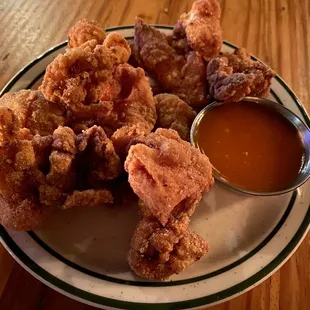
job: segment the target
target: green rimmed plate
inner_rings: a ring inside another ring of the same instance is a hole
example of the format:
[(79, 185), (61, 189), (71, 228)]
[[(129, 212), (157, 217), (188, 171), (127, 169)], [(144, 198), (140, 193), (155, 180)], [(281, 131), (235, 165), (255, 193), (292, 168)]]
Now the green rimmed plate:
[[(18, 232), (0, 227), (0, 234), (3, 244), (17, 261), (37, 278), (60, 292), (85, 303), (102, 308), (139, 309), (185, 309), (205, 306), (225, 301), (254, 287), (273, 273), (292, 255), (309, 229), (310, 217), (310, 183), (308, 182), (292, 193), (273, 197), (253, 197), (234, 192), (218, 184), (206, 195), (192, 218), (191, 228), (210, 242), (210, 253), (203, 259), (184, 272), (165, 282), (151, 282), (138, 278), (130, 271), (126, 261), (126, 254), (137, 219), (137, 206), (130, 205), (116, 209), (102, 208), (79, 208), (72, 210), (58, 212), (41, 228), (32, 232)], [(66, 43), (62, 43), (48, 51), (25, 67), (6, 85), (1, 94), (26, 88), (35, 88), (39, 85), (47, 65), (60, 53), (64, 51)], [(270, 98), (283, 104), (294, 112), (309, 126), (310, 121), (302, 105), (290, 89), (280, 78), (276, 77), (273, 82)], [(129, 40), (133, 38), (133, 26), (110, 28), (110, 31), (117, 31)], [(224, 41), (222, 51), (233, 51), (236, 47)], [(168, 26), (156, 26), (164, 32), (171, 33), (172, 28)]]

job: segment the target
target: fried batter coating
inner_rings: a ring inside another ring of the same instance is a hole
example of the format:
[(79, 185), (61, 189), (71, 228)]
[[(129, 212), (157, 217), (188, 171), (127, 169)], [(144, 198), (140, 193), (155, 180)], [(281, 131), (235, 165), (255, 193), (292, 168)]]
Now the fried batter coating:
[[(43, 223), (53, 211), (53, 207), (43, 206), (37, 202), (37, 200), (32, 197), (26, 198), (22, 200), (16, 196), (10, 201), (8, 201), (7, 197), (3, 197), (1, 193), (0, 198), (0, 203), (1, 207), (0, 212), (0, 223), (4, 226), (16, 230), (21, 230), (26, 231), (31, 230), (37, 227)], [(26, 178), (32, 177), (29, 174), (28, 176), (20, 179), (19, 182), (27, 182)], [(18, 204), (14, 204), (18, 201)]]
[(128, 261), (131, 268), (138, 275), (144, 278), (162, 280), (167, 278), (173, 274), (177, 274), (184, 270), (207, 253), (208, 249), (207, 243), (199, 236), (189, 229), (190, 216), (201, 199), (201, 195), (197, 197), (186, 199), (176, 206), (168, 221), (164, 227), (152, 214), (148, 206), (140, 200), (139, 203), (141, 214), (141, 219), (131, 240), (131, 247), (128, 254)]
[(71, 48), (79, 47), (80, 46), (86, 42), (91, 40), (95, 40), (98, 45), (103, 43), (106, 37), (106, 34), (104, 30), (100, 25), (98, 22), (85, 19), (81, 19), (73, 26), (69, 29), (68, 36), (68, 47)]
[(47, 204), (58, 204), (59, 207), (68, 208), (76, 206), (80, 203), (80, 206), (95, 206), (95, 205), (113, 202), (112, 195), (108, 190), (100, 188), (96, 189), (91, 188), (100, 181), (115, 179), (121, 172), (121, 163), (119, 158), (116, 154), (112, 142), (106, 136), (104, 131), (101, 127), (93, 126), (82, 133), (76, 136), (72, 129), (67, 127), (60, 127), (54, 132), (53, 137), (52, 151), (49, 157), (50, 164), (50, 168), (49, 172), (46, 176), (46, 184), (40, 187), (40, 202)]
[(204, 60), (194, 52), (189, 53), (186, 57), (182, 55), (178, 55), (175, 49), (170, 46), (168, 41), (166, 35), (153, 27), (143, 24), (142, 19), (136, 17), (135, 24), (135, 46), (140, 60), (147, 72), (156, 79), (164, 91), (178, 95), (183, 100), (192, 106), (202, 106), (208, 103), (208, 99), (206, 91), (206, 85), (205, 81), (206, 77)]
[(128, 143), (133, 137), (151, 132), (156, 122), (156, 117), (157, 119), (155, 104), (151, 89), (148, 80), (145, 75), (144, 70), (140, 68), (134, 68), (128, 64), (122, 64), (117, 67), (114, 75), (113, 94), (113, 114), (117, 114), (117, 122), (113, 122), (117, 129), (114, 133), (111, 138), (118, 154), (123, 158), (127, 153), (127, 147)]
[(140, 199), (144, 201), (148, 206), (151, 212), (159, 221), (162, 225), (166, 224), (173, 209), (182, 201), (187, 198), (192, 197), (209, 189), (213, 185), (212, 168), (208, 158), (197, 149), (193, 148), (188, 142), (183, 141), (175, 131), (171, 129), (157, 129), (155, 133), (151, 133), (145, 137), (134, 139), (125, 162), (125, 169), (129, 174), (129, 181), (131, 186)]
[(153, 128), (157, 118), (154, 100), (148, 80), (142, 68), (135, 68), (128, 64), (122, 64), (117, 66), (114, 72), (112, 81), (110, 85), (104, 89), (104, 98), (110, 101), (101, 101), (96, 106), (104, 105), (108, 112), (104, 115), (93, 115), (89, 121), (76, 123), (72, 126), (76, 132), (87, 129), (87, 127), (96, 124), (101, 125), (112, 140), (118, 154), (123, 158), (126, 154), (127, 143), (132, 138), (143, 133), (149, 133)]
[(220, 24), (221, 9), (218, 0), (196, 0), (193, 4), (190, 12), (182, 14), (174, 30), (175, 41), (174, 46), (185, 51), (185, 53), (188, 49), (188, 45), (207, 61), (218, 55), (221, 49), (222, 43), (222, 32)]
[(216, 100), (222, 100), (239, 101), (245, 96), (267, 97), (270, 90), (271, 81), (275, 74), (270, 68), (258, 61), (252, 60), (249, 53), (243, 48), (237, 48), (234, 53), (225, 53), (222, 55), (211, 60), (207, 67), (207, 78), (209, 85), (209, 92)]
[(40, 148), (37, 142), (35, 149), (33, 145), (31, 133), (26, 129), (20, 129), (18, 119), (10, 109), (4, 107), (0, 107), (0, 135), (1, 139), (0, 148), (0, 221), (1, 225), (18, 230), (28, 230), (32, 229), (43, 222), (52, 211), (53, 208), (41, 205), (37, 193), (38, 187), (44, 183), (45, 179), (44, 175), (38, 167), (37, 162), (42, 163), (42, 160), (36, 160), (41, 157)]
[(201, 200), (203, 192), (211, 187), (213, 183), (211, 168), (208, 158), (192, 147), (186, 142), (181, 140), (177, 133), (170, 129), (158, 129), (156, 132), (133, 140), (125, 164), (125, 168), (129, 173), (129, 181), (131, 186), (140, 199), (139, 204), (141, 217), (131, 241), (131, 246), (127, 257), (130, 267), (137, 275), (149, 279), (163, 280), (184, 270), (207, 253), (208, 249), (206, 241), (189, 229), (190, 217)]
[(78, 151), (80, 152), (79, 157), (80, 167), (81, 173), (91, 185), (92, 183), (107, 180), (111, 180), (119, 176), (122, 170), (122, 165), (119, 157), (116, 153), (113, 146), (112, 141), (108, 139), (103, 129), (97, 126), (93, 126), (77, 136)]
[[(143, 65), (139, 57), (139, 53), (138, 52), (135, 44), (133, 42), (131, 45), (130, 43), (131, 52), (130, 59), (129, 57), (128, 63), (131, 65), (136, 68), (139, 67), (143, 67)], [(145, 75), (148, 77), (149, 81), (153, 94), (154, 95), (158, 94), (163, 92), (160, 86), (156, 80), (150, 75), (151, 74), (144, 69), (146, 68), (143, 68), (145, 72)]]
[(186, 230), (180, 235), (174, 231), (174, 227), (167, 227), (163, 228), (155, 219), (142, 219), (139, 223), (131, 242), (131, 247), (128, 253), (128, 262), (132, 270), (138, 275), (144, 278), (150, 279), (163, 280), (174, 274), (178, 274), (197, 261), (207, 253), (208, 249), (206, 241), (189, 229)]
[(170, 45), (175, 49), (178, 54), (182, 55), (186, 55), (192, 50), (188, 42), (186, 37), (186, 33), (182, 23), (180, 20), (175, 24), (173, 31), (172, 39)]
[(200, 108), (206, 105), (210, 100), (209, 96), (207, 92), (207, 87), (205, 82), (206, 76), (206, 66), (202, 58), (192, 51), (186, 55), (186, 64), (182, 67), (181, 72), (181, 81), (177, 89), (174, 93), (187, 103), (194, 108)]
[(150, 131), (144, 126), (130, 125), (128, 126), (124, 126), (119, 129), (115, 131), (111, 138), (112, 141), (116, 152), (119, 156), (123, 159), (127, 156), (128, 150), (127, 151), (128, 146), (133, 139), (139, 136), (143, 136), (147, 135)]
[(90, 190), (78, 191), (74, 191), (66, 200), (63, 206), (64, 209), (68, 209), (74, 207), (86, 207), (90, 206), (93, 207), (97, 206), (101, 206), (107, 203), (113, 203), (113, 198), (111, 192), (105, 189), (88, 189)]
[(196, 112), (182, 100), (178, 96), (171, 94), (159, 94), (154, 97), (157, 113), (157, 118), (156, 127), (163, 128), (168, 128), (176, 130), (180, 136), (184, 140), (189, 141), (189, 137), (191, 125), (196, 115)]
[(153, 97), (149, 82), (145, 75), (144, 70), (140, 68), (134, 68), (128, 64), (122, 64), (117, 67), (113, 77), (114, 79), (115, 90), (113, 102), (114, 102), (114, 107), (117, 112), (119, 120), (119, 127), (124, 126), (139, 125), (144, 127), (150, 131), (152, 130), (155, 124), (157, 115)]
[(59, 105), (46, 100), (40, 91), (34, 90), (23, 90), (16, 92), (11, 92), (7, 93), (0, 98), (0, 107), (5, 107), (11, 109), (18, 120), (20, 128), (28, 128), (32, 134), (36, 134), (45, 135), (52, 134), (55, 129), (59, 126), (63, 126), (67, 122), (65, 109)]
[(46, 99), (61, 104), (71, 111), (74, 117), (86, 119), (97, 113), (104, 114), (109, 111), (109, 107), (106, 107), (107, 104), (98, 104), (104, 94), (104, 90), (111, 82), (113, 73), (117, 65), (128, 61), (130, 54), (130, 49), (126, 40), (120, 35), (116, 33), (112, 33), (107, 36), (102, 45), (97, 45), (96, 40), (88, 41), (79, 47), (68, 49), (64, 55), (60, 54), (54, 60), (47, 68), (42, 84), (40, 88)]
[[(109, 203), (113, 201), (111, 193), (104, 188), (92, 189), (92, 184), (87, 182), (81, 190), (76, 191), (78, 180), (84, 174), (107, 179), (117, 176), (121, 169), (120, 161), (114, 150), (112, 143), (105, 135), (103, 129), (94, 126), (82, 135), (76, 136), (72, 129), (68, 127), (58, 127), (53, 134), (48, 136), (32, 135), (28, 129), (20, 128), (18, 119), (10, 109), (0, 106), (0, 203), (0, 224), (18, 230), (28, 230), (33, 229), (40, 225), (56, 207), (61, 207), (64, 203), (66, 208), (75, 206), (79, 203), (83, 205), (97, 205), (101, 203)], [(88, 162), (77, 162), (82, 159)]]
[(63, 202), (65, 193), (71, 192), (74, 188), (76, 184), (76, 155), (77, 151), (75, 134), (71, 128), (67, 127), (58, 127), (54, 132), (51, 152), (49, 156), (49, 169), (44, 184), (39, 187), (40, 201), (42, 204), (54, 206), (60, 206)]

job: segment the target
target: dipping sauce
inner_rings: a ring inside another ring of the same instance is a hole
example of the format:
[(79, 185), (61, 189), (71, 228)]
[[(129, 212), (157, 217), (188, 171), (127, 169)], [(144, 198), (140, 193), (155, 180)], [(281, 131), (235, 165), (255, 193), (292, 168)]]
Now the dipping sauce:
[(272, 109), (254, 102), (243, 102), (233, 103), (230, 102), (211, 108), (201, 119), (194, 136), (194, 141), (201, 151), (208, 156), (213, 166), (219, 173), (223, 177), (231, 183), (247, 190), (262, 192), (271, 192), (281, 190), (290, 186), (296, 179), (302, 164), (304, 153), (304, 147), (296, 129), (286, 118)]

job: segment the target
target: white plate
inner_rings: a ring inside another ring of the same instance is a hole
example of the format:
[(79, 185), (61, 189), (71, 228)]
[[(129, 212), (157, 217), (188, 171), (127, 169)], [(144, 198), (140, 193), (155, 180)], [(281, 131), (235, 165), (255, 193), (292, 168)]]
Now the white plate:
[[(310, 183), (306, 182), (302, 187), (292, 193), (271, 197), (253, 197), (232, 191), (218, 184), (206, 195), (192, 218), (191, 228), (209, 241), (211, 249), (207, 256), (180, 274), (165, 282), (149, 282), (137, 277), (130, 271), (126, 261), (126, 254), (137, 219), (137, 206), (127, 206), (119, 209), (99, 208), (80, 208), (58, 212), (40, 229), (30, 232), (18, 232), (0, 227), (0, 235), (4, 246), (19, 263), (36, 277), (59, 292), (85, 303), (102, 308), (141, 309), (177, 309), (192, 308), (219, 303), (236, 296), (256, 286), (274, 272), (291, 256), (307, 233), (310, 221)], [(59, 53), (64, 52), (66, 41), (48, 51), (21, 70), (5, 87), (2, 93), (38, 86), (46, 67)], [(310, 121), (302, 105), (292, 91), (279, 77), (274, 77), (270, 99), (279, 101), (296, 114), (309, 126)], [(118, 32), (130, 40), (133, 36), (133, 26), (126, 26), (109, 29)], [(232, 52), (236, 47), (224, 41), (222, 50)], [(171, 26), (156, 26), (166, 33), (171, 33)]]

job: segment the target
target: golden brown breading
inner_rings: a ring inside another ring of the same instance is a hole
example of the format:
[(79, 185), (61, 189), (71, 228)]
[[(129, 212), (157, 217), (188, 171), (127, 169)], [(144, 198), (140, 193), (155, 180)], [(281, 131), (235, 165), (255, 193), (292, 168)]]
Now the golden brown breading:
[(206, 85), (205, 81), (206, 77), (204, 60), (194, 52), (189, 53), (186, 57), (182, 55), (178, 55), (176, 51), (170, 46), (166, 36), (161, 32), (153, 27), (143, 24), (142, 19), (136, 17), (135, 24), (135, 46), (140, 59), (143, 66), (150, 75), (156, 79), (164, 91), (173, 93), (177, 95), (191, 106), (202, 106), (208, 103), (208, 99), (206, 91)]
[(55, 129), (59, 126), (63, 126), (67, 121), (66, 113), (64, 108), (57, 104), (46, 100), (40, 91), (32, 90), (22, 90), (17, 92), (11, 92), (7, 93), (0, 98), (0, 107), (5, 107), (11, 109), (19, 122), (19, 126), (22, 128), (28, 128), (32, 134), (36, 134), (45, 135), (52, 134)]
[(169, 217), (175, 206), (185, 199), (196, 195), (210, 189), (213, 184), (212, 167), (207, 157), (194, 148), (187, 142), (183, 141), (179, 136), (176, 131), (169, 129), (157, 129), (155, 133), (151, 133), (145, 137), (134, 139), (125, 162), (125, 169), (129, 174), (129, 181), (131, 186), (140, 199), (144, 201), (148, 206), (151, 212), (160, 222), (164, 226), (167, 222)]
[(0, 107), (0, 133), (1, 140), (0, 147), (0, 223), (4, 226), (18, 230), (30, 230), (42, 223), (52, 211), (51, 207), (44, 206), (40, 204), (37, 192), (40, 185), (44, 183), (45, 179), (44, 175), (36, 163), (42, 163), (40, 148), (37, 142), (35, 149), (32, 143), (32, 136), (28, 129), (20, 129), (18, 119), (10, 109), (4, 107)]
[[(80, 115), (72, 120), (69, 124), (77, 134), (94, 125), (99, 125), (104, 128), (106, 134), (110, 137), (119, 129), (121, 130), (112, 138), (119, 146), (123, 144), (116, 141), (118, 138), (123, 139), (122, 133), (129, 130), (121, 128), (135, 126), (143, 129), (147, 133), (152, 130), (156, 121), (156, 109), (152, 93), (148, 79), (145, 75), (144, 70), (140, 68), (135, 68), (128, 64), (121, 64), (116, 67), (110, 84), (102, 89), (102, 100), (109, 100), (107, 101), (100, 101), (99, 103), (84, 107), (76, 112), (74, 116)], [(93, 110), (89, 113), (83, 113), (89, 106)]]
[(186, 55), (186, 64), (182, 67), (181, 72), (181, 82), (173, 93), (174, 93), (191, 106), (199, 109), (203, 107), (208, 104), (210, 100), (209, 96), (207, 92), (206, 79), (206, 66), (202, 58), (192, 51)]
[(127, 155), (128, 151), (128, 146), (133, 139), (139, 136), (143, 136), (149, 133), (150, 131), (144, 126), (128, 125), (130, 126), (124, 126), (115, 131), (111, 138), (112, 141), (116, 152), (122, 159), (125, 159)]
[(181, 21), (178, 21), (175, 25), (173, 30), (173, 34), (171, 38), (171, 42), (170, 45), (175, 49), (177, 53), (181, 55), (185, 55), (189, 53), (192, 50), (187, 40), (185, 30), (183, 26)]
[(184, 140), (189, 141), (189, 137), (191, 125), (197, 113), (186, 103), (177, 96), (172, 94), (159, 94), (154, 97), (157, 113), (157, 118), (156, 127), (161, 128), (168, 128), (176, 130), (180, 136)]
[(118, 154), (124, 158), (127, 153), (127, 147), (128, 143), (133, 137), (151, 132), (155, 124), (157, 116), (154, 100), (150, 86), (143, 69), (139, 68), (134, 68), (128, 64), (122, 64), (117, 67), (114, 76), (114, 83), (111, 89), (112, 93), (111, 97), (113, 101), (113, 114), (117, 116), (117, 121), (113, 124), (117, 130), (114, 132), (111, 138)]
[(206, 241), (189, 229), (185, 230), (181, 238), (175, 234), (171, 228), (162, 228), (159, 226), (157, 221), (153, 221), (149, 219), (142, 219), (139, 223), (131, 242), (131, 246), (127, 257), (130, 268), (138, 275), (144, 278), (150, 279), (163, 280), (174, 274), (177, 274), (181, 272), (204, 256), (208, 252), (208, 247)]
[(151, 89), (148, 80), (145, 75), (144, 70), (140, 68), (135, 68), (128, 64), (122, 64), (117, 67), (114, 74), (114, 98), (112, 99), (114, 103), (114, 108), (117, 112), (118, 116), (118, 127), (136, 125), (142, 126), (151, 131), (155, 125), (156, 119), (156, 109)]
[(135, 18), (135, 46), (140, 62), (147, 71), (154, 75), (157, 80), (162, 84), (162, 86), (168, 89), (173, 89), (175, 85), (180, 83), (180, 71), (185, 63), (184, 57), (177, 55), (174, 49), (169, 45), (165, 34), (155, 28), (145, 24), (141, 18)]
[(128, 61), (130, 50), (128, 43), (123, 37), (116, 33), (113, 33), (108, 35), (102, 45), (96, 45), (96, 40), (92, 40), (85, 43), (79, 47), (68, 49), (64, 55), (58, 55), (54, 60), (47, 68), (42, 84), (40, 88), (46, 99), (51, 101), (60, 103), (72, 112), (74, 116), (86, 118), (97, 113), (106, 113), (104, 104), (99, 106), (96, 104), (102, 99), (103, 91), (111, 82), (113, 73), (117, 65)]
[(64, 209), (68, 209), (74, 207), (89, 207), (102, 206), (107, 203), (113, 203), (113, 198), (111, 192), (105, 189), (88, 189), (90, 190), (78, 191), (73, 191), (73, 193), (69, 195), (65, 202), (63, 206)]
[(72, 129), (68, 127), (62, 127), (62, 126), (58, 128), (53, 132), (53, 143), (52, 145), (55, 150), (66, 152), (71, 154), (75, 154), (76, 152), (76, 140), (75, 135)]
[(97, 45), (98, 44), (102, 44), (106, 38), (106, 34), (104, 30), (97, 21), (92, 21), (85, 19), (81, 19), (73, 26), (69, 29), (68, 36), (68, 47), (71, 48), (78, 47), (85, 43), (86, 42), (92, 40), (96, 40)]
[[(64, 204), (64, 208), (70, 208), (76, 205), (80, 202), (83, 205), (96, 205), (102, 202), (108, 203), (113, 201), (111, 194), (108, 190), (102, 188), (102, 181), (114, 179), (120, 174), (122, 168), (120, 160), (114, 150), (113, 144), (106, 136), (104, 131), (101, 127), (93, 126), (77, 136), (74, 134), (73, 130), (67, 127), (60, 127), (54, 132), (53, 136), (52, 151), (49, 157), (50, 167), (48, 174), (46, 176), (46, 183), (39, 188), (40, 194), (40, 201), (45, 204), (54, 204), (60, 207)], [(92, 186), (96, 186), (96, 190), (93, 190)]]
[(18, 120), (11, 110), (4, 107), (0, 107), (1, 132), (0, 157), (0, 223), (5, 226), (19, 230), (28, 230), (33, 229), (40, 225), (54, 209), (66, 203), (66, 207), (74, 207), (79, 201), (83, 205), (87, 205), (112, 202), (111, 192), (102, 188), (92, 190), (91, 183), (84, 180), (83, 187), (78, 192), (74, 191), (81, 182), (76, 182), (85, 176), (91, 176), (103, 179), (109, 179), (119, 175), (121, 168), (120, 160), (114, 151), (112, 143), (105, 135), (103, 129), (95, 127), (91, 128), (86, 132), (78, 136), (68, 127), (58, 127), (53, 134), (48, 136), (32, 135), (28, 129), (20, 128)]
[(211, 60), (207, 67), (207, 78), (209, 85), (209, 92), (216, 100), (222, 100), (239, 101), (245, 96), (267, 97), (270, 90), (271, 81), (275, 74), (270, 68), (258, 61), (251, 60), (250, 54), (243, 48), (239, 48), (233, 53), (225, 53), (222, 55)]
[(114, 61), (116, 60), (119, 64), (127, 63), (129, 59), (131, 52), (130, 46), (129, 45), (127, 41), (124, 37), (117, 33), (109, 33), (103, 43), (103, 46), (107, 48), (112, 54), (114, 57)]
[(143, 133), (149, 133), (154, 127), (156, 120), (156, 110), (153, 95), (147, 78), (142, 68), (135, 68), (128, 64), (122, 64), (117, 66), (114, 72), (112, 81), (103, 91), (103, 96), (107, 101), (101, 101), (94, 106), (105, 105), (107, 113), (105, 115), (95, 114), (86, 121), (82, 121), (78, 122), (74, 121), (70, 125), (76, 133), (86, 129), (90, 126), (97, 124), (101, 125), (107, 134), (112, 140), (119, 155), (124, 157), (126, 153), (127, 142), (136, 135)]
[(139, 203), (141, 213), (141, 217), (131, 241), (131, 247), (128, 254), (128, 261), (131, 268), (135, 273), (144, 278), (162, 280), (174, 274), (178, 274), (207, 253), (208, 249), (207, 243), (200, 237), (189, 229), (189, 217), (201, 199), (201, 194), (198, 199), (186, 199), (176, 206), (172, 214), (170, 215), (167, 223), (163, 226), (152, 214), (148, 206), (140, 200)]
[[(143, 67), (143, 65), (139, 57), (139, 54), (136, 47), (135, 43), (131, 43), (133, 44), (130, 44), (131, 52), (130, 59), (129, 57), (128, 63), (134, 67), (136, 68), (139, 67)], [(158, 82), (155, 78), (151, 76), (149, 72), (148, 73), (144, 67), (145, 75), (148, 77), (149, 81), (153, 94), (154, 95), (158, 94), (163, 92)]]
[[(31, 230), (39, 226), (47, 219), (49, 215), (53, 212), (54, 208), (50, 206), (43, 206), (35, 199), (33, 199), (29, 194), (29, 198), (22, 199), (18, 204), (16, 199), (9, 202), (8, 199), (0, 194), (0, 223), (4, 226), (16, 230), (22, 230), (26, 231)], [(26, 177), (20, 180), (22, 182), (27, 182)], [(31, 178), (31, 175), (26, 176)]]
[(77, 154), (76, 138), (72, 129), (68, 127), (59, 127), (54, 131), (51, 152), (49, 156), (49, 169), (44, 182), (39, 188), (40, 197), (40, 201), (42, 204), (60, 206), (63, 202), (65, 194), (72, 191), (76, 184), (76, 152)]
[[(222, 32), (220, 24), (221, 9), (218, 0), (196, 0), (193, 4), (190, 12), (182, 14), (175, 28), (174, 33), (175, 39), (173, 45), (179, 49), (183, 49), (186, 53), (188, 50), (188, 45), (207, 61), (218, 55), (221, 49), (222, 43)], [(186, 35), (186, 41), (184, 40)]]
[(114, 179), (119, 176), (122, 170), (122, 165), (119, 157), (116, 153), (113, 146), (112, 141), (108, 139), (103, 129), (97, 126), (93, 126), (77, 136), (77, 142), (79, 154), (79, 166), (80, 172), (90, 184), (101, 181)]

